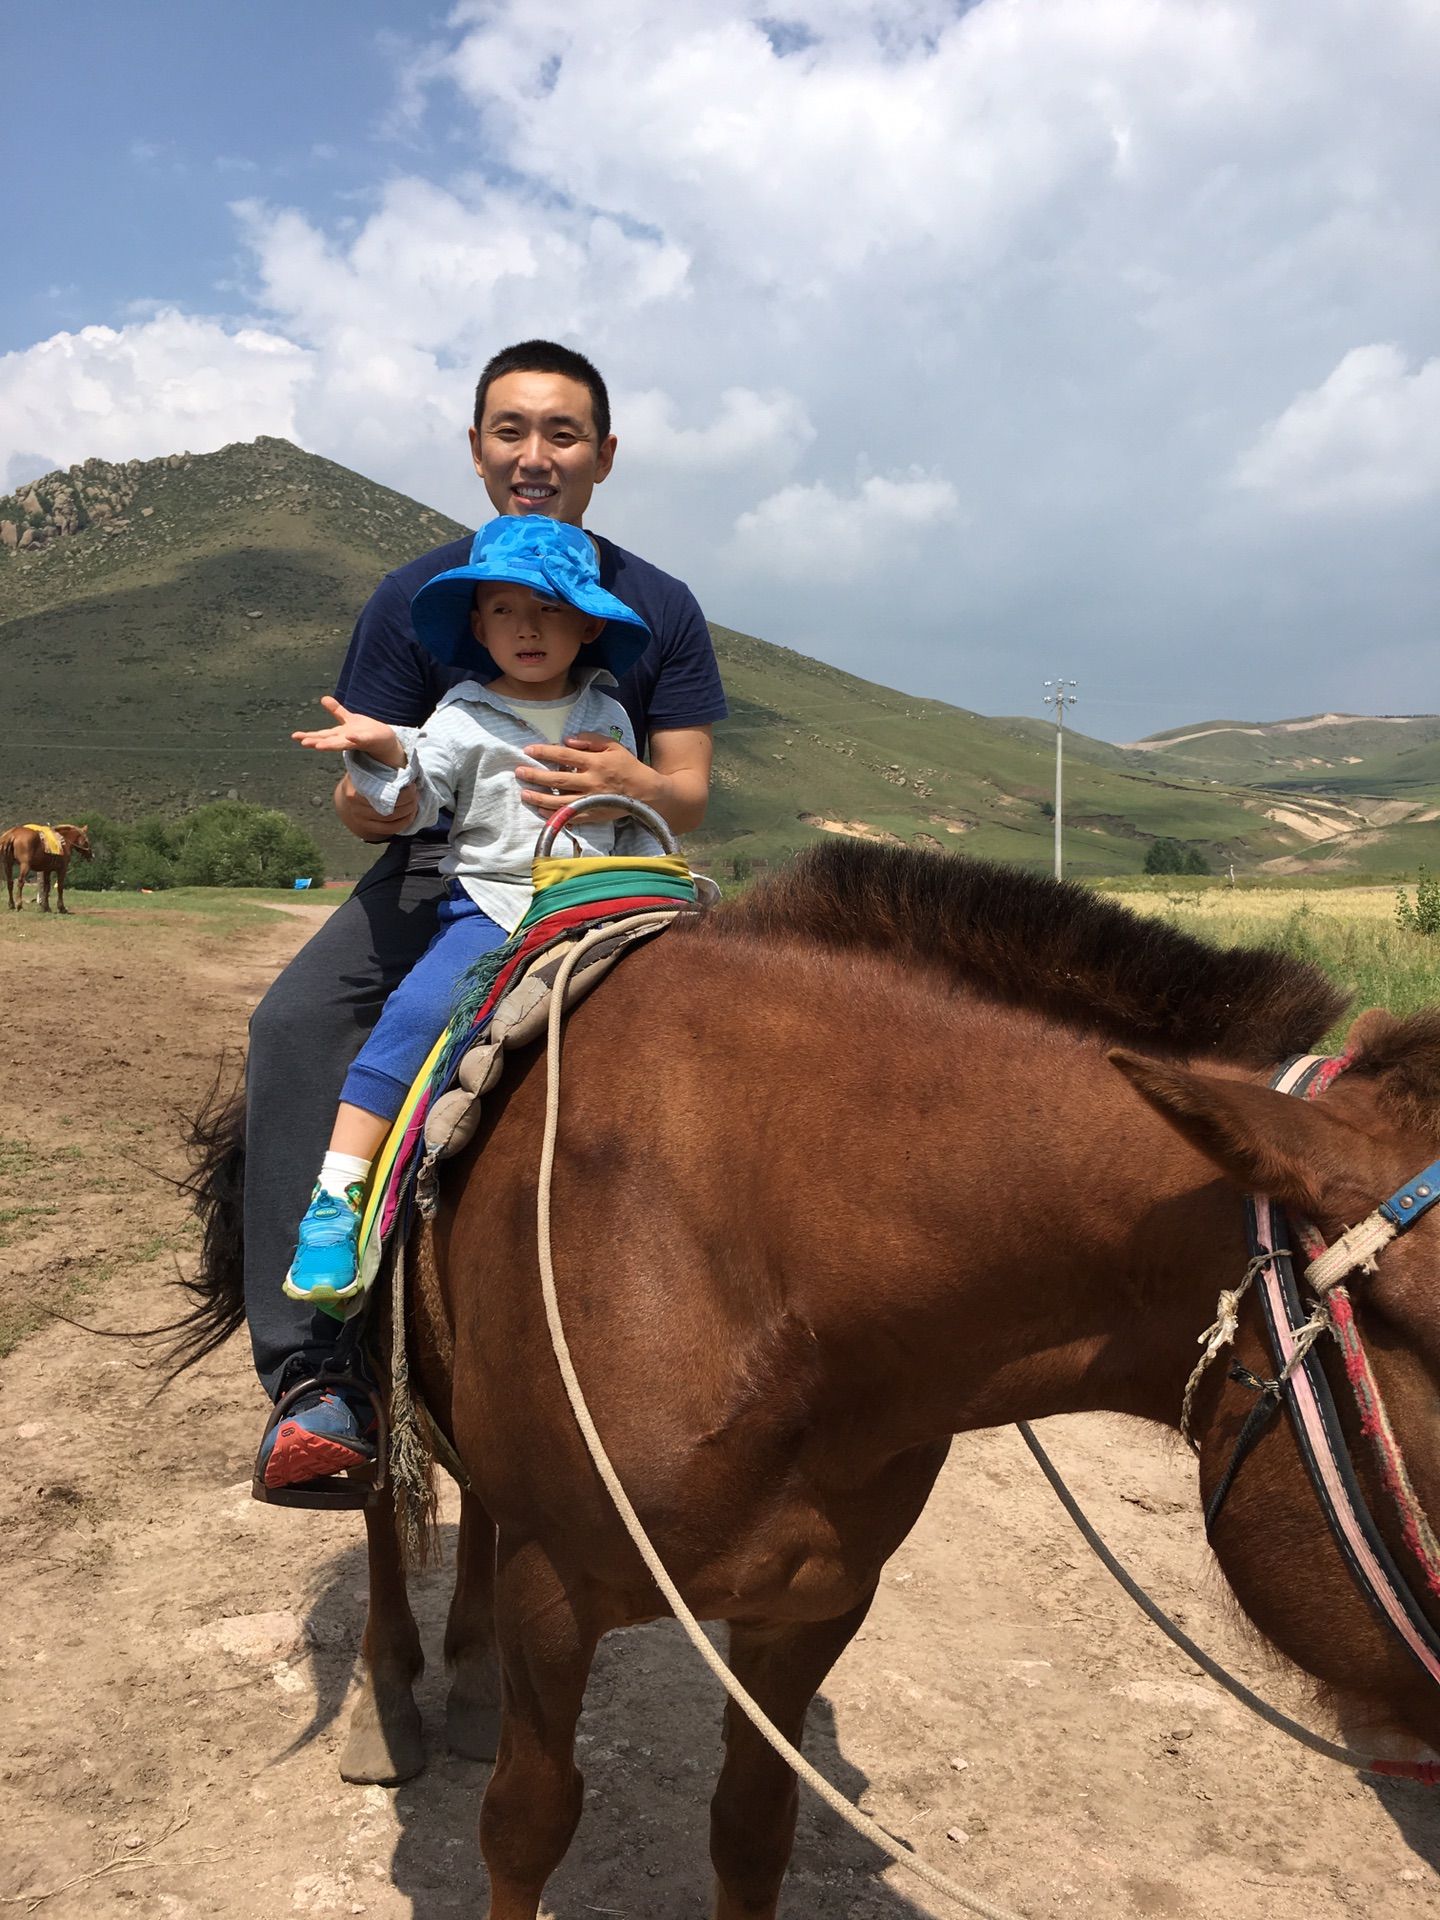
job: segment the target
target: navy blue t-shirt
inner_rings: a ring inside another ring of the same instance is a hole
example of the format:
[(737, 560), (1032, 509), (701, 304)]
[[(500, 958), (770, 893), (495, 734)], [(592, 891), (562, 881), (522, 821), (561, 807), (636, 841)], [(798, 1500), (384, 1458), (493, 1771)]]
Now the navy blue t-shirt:
[[(727, 707), (710, 635), (697, 601), (684, 583), (598, 535), (600, 583), (645, 620), (653, 638), (638, 662), (620, 678), (616, 696), (629, 714), (642, 757), (651, 732), (702, 726), (726, 717)], [(421, 725), (450, 687), (473, 675), (473, 670), (442, 664), (416, 639), (409, 604), (422, 585), (440, 573), (467, 564), (472, 543), (469, 537), (442, 546), (386, 574), (359, 615), (334, 694), (344, 706), (393, 725)]]

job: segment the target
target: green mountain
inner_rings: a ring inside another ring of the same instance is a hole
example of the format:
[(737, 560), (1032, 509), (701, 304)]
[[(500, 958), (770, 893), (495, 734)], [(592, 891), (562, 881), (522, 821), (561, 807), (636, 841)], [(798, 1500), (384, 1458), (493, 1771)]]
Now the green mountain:
[[(317, 698), (332, 685), (356, 612), (384, 570), (466, 530), (416, 502), (280, 440), (263, 438), (210, 454), (113, 465), (92, 460), (0, 498), (0, 670), (6, 695), (6, 750), (0, 770), (0, 822), (178, 811), (226, 793), (286, 809), (318, 835), (335, 872), (355, 872), (368, 857), (335, 822), (329, 803), (334, 763), (291, 745), (290, 729), (318, 717)], [(692, 849), (717, 866), (770, 861), (824, 833), (851, 833), (1047, 866), (1052, 856), (1054, 730), (1040, 721), (994, 719), (877, 685), (719, 625), (712, 628), (733, 715), (719, 730), (711, 815)], [(1196, 844), (1215, 867), (1405, 871), (1424, 855), (1440, 721), (1367, 722), (1327, 720), (1312, 727), (1260, 728), (1217, 722), (1120, 749), (1066, 730), (1065, 813), (1067, 871), (1100, 875), (1138, 871), (1158, 835)]]

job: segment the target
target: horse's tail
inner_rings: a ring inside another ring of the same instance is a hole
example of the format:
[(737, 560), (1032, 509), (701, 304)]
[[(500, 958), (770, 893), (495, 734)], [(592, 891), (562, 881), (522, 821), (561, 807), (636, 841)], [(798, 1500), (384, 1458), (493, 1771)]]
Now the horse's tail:
[(244, 1323), (243, 1262), (243, 1201), (245, 1162), (245, 1099), (243, 1084), (225, 1086), (223, 1062), (210, 1092), (190, 1125), (187, 1141), (192, 1171), (181, 1184), (202, 1227), (200, 1260), (194, 1277), (180, 1282), (194, 1303), (192, 1310), (173, 1325), (177, 1336), (166, 1357), (172, 1364), (171, 1378), (216, 1350)]

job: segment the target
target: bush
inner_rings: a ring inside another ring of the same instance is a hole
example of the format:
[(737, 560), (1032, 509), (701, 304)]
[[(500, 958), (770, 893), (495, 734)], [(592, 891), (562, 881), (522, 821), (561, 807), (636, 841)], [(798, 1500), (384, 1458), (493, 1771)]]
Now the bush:
[(122, 889), (131, 890), (142, 888), (161, 890), (175, 885), (174, 865), (166, 850), (152, 841), (136, 839), (124, 847), (117, 864), (116, 883)]
[(175, 861), (176, 884), (191, 886), (291, 886), (296, 878), (323, 879), (323, 859), (313, 838), (278, 810), (261, 809), (240, 801), (221, 801), (202, 808), (179, 823)]
[(1145, 858), (1144, 871), (1149, 874), (1171, 874), (1184, 872), (1184, 850), (1179, 841), (1169, 837), (1161, 837), (1152, 841)]
[(324, 878), (323, 858), (313, 837), (281, 812), (236, 801), (216, 802), (170, 823), (154, 816), (129, 825), (97, 817), (89, 826), (96, 859), (71, 864), (73, 884), (85, 888), (162, 889), (179, 885), (216, 887), (265, 886), (289, 888), (296, 878), (308, 877), (317, 882)]
[(67, 875), (67, 887), (79, 890), (104, 890), (121, 885), (118, 875), (120, 858), (129, 829), (105, 816), (91, 813), (85, 823), (93, 853), (92, 860), (73, 859)]
[(1419, 869), (1415, 900), (1413, 906), (1405, 888), (1401, 887), (1397, 892), (1395, 915), (1398, 925), (1404, 930), (1429, 935), (1440, 933), (1440, 877), (1430, 876), (1422, 865)]
[(1211, 870), (1208, 862), (1198, 848), (1186, 845), (1172, 837), (1159, 837), (1152, 841), (1146, 855), (1144, 871), (1149, 874), (1175, 874), (1208, 875)]

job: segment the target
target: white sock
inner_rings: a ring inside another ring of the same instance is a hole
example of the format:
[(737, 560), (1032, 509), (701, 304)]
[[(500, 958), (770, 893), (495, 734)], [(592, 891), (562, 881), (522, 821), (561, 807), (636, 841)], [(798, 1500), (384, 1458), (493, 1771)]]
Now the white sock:
[(348, 1198), (347, 1189), (357, 1183), (364, 1183), (368, 1176), (372, 1163), (370, 1159), (331, 1151), (325, 1155), (317, 1182), (322, 1191), (340, 1199)]

